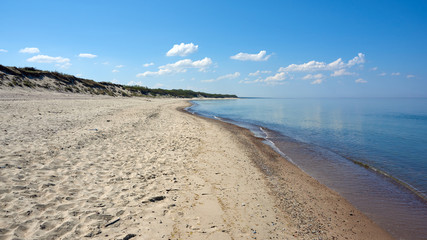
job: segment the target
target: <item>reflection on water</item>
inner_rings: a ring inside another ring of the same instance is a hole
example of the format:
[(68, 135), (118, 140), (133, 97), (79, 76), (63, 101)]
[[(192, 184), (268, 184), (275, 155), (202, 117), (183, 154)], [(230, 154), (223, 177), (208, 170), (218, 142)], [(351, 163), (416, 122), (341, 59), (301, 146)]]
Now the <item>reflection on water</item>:
[[(427, 233), (422, 226), (427, 225), (427, 217), (426, 204), (402, 187), (391, 183), (389, 179), (353, 164), (349, 159), (361, 162), (387, 173), (397, 179), (410, 185), (422, 195), (427, 196), (427, 136), (427, 99), (243, 99), (230, 101), (197, 101), (192, 110), (204, 116), (217, 116), (235, 121), (248, 127), (255, 126), (262, 126), (272, 130), (270, 134), (275, 137), (271, 138), (284, 153), (289, 156), (303, 169), (321, 182), (335, 190), (348, 199), (360, 209), (377, 221), (385, 228), (406, 239), (413, 239)], [(408, 236), (408, 231), (414, 232)]]
[(372, 166), (385, 172), (411, 185), (422, 194), (427, 195), (427, 149), (427, 99), (290, 99), (243, 99), (239, 100), (207, 101), (199, 101), (200, 105), (194, 106), (193, 110), (201, 114), (218, 116), (239, 121), (267, 127), (302, 142), (314, 144)]

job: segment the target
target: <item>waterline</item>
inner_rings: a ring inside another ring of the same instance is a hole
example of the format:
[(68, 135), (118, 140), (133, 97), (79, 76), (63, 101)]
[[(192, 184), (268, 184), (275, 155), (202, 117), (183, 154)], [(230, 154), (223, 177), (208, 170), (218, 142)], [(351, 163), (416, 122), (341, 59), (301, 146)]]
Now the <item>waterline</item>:
[[(290, 130), (292, 138), (274, 129), (278, 124), (270, 119), (264, 123), (257, 115), (252, 112), (259, 111), (269, 118), (275, 118), (288, 112), (282, 111), (274, 113), (271, 108), (256, 104), (247, 109), (254, 117), (250, 118), (246, 116), (245, 108), (234, 107), (233, 105), (237, 101), (225, 103), (225, 107), (219, 103), (205, 102), (199, 101), (189, 109), (197, 114), (229, 122), (249, 129), (256, 135), (265, 139), (265, 143), (269, 145), (301, 169), (323, 184), (336, 191), (381, 226), (398, 238), (405, 239), (422, 239), (427, 233), (424, 227), (427, 223), (427, 203), (415, 195), (405, 187), (390, 178), (387, 173), (371, 165), (369, 159), (356, 164), (362, 158), (351, 158), (341, 150), (337, 152), (314, 143), (301, 141), (308, 138), (301, 133), (285, 127), (280, 129)], [(338, 125), (344, 126), (349, 122), (342, 121), (337, 125), (324, 122), (318, 125), (319, 130), (324, 125), (338, 129), (338, 133), (349, 137), (348, 130)], [(313, 121), (308, 117), (302, 119), (301, 124), (316, 124), (320, 121)], [(315, 132), (321, 135), (321, 131), (314, 128)], [(293, 114), (299, 113), (292, 108)], [(213, 104), (206, 108), (206, 104)], [(327, 143), (334, 143), (333, 139)]]

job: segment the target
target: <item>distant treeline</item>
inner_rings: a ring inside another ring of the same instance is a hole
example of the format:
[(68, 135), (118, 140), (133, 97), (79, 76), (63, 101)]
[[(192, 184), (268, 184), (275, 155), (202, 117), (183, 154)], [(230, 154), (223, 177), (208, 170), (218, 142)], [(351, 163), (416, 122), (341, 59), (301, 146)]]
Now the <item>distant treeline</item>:
[[(237, 96), (235, 95), (219, 94), (213, 94), (201, 92), (196, 92), (191, 90), (175, 89), (170, 90), (162, 89), (151, 89), (146, 87), (138, 86), (132, 86), (122, 85), (124, 88), (132, 92), (140, 92), (141, 94), (148, 95), (146, 94), (165, 96), (163, 95), (168, 95), (176, 97), (185, 98), (201, 97), (212, 98), (237, 98)], [(101, 82), (102, 84), (106, 84), (105, 82)]]
[[(86, 93), (99, 95), (122, 96), (149, 96), (153, 97), (158, 96), (166, 97), (189, 98), (203, 97), (206, 98), (237, 98), (237, 95), (223, 94), (213, 94), (201, 92), (196, 92), (191, 90), (175, 89), (171, 90), (161, 89), (151, 89), (147, 87), (139, 86), (131, 86), (111, 83), (109, 82), (97, 82), (92, 80), (81, 78), (66, 74), (53, 71), (45, 71), (30, 67), (19, 68), (17, 67), (7, 67), (0, 64), (0, 86), (4, 85), (12, 87), (23, 87), (36, 88), (36, 87), (63, 92), (64, 91), (79, 93)], [(42, 82), (45, 77), (53, 81), (53, 83)]]

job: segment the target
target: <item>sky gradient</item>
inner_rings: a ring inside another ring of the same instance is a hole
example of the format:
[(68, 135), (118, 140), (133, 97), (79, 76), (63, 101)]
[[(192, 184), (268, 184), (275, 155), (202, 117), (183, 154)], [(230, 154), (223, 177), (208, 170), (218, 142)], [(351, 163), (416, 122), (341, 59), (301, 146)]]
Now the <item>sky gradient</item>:
[(3, 0), (0, 18), (0, 64), (8, 66), (30, 66), (45, 70), (54, 70), (94, 80), (167, 89), (178, 88), (217, 93), (229, 93), (241, 96), (266, 97), (427, 97), (427, 13), (427, 1), (421, 1), (125, 1), (39, 1)]

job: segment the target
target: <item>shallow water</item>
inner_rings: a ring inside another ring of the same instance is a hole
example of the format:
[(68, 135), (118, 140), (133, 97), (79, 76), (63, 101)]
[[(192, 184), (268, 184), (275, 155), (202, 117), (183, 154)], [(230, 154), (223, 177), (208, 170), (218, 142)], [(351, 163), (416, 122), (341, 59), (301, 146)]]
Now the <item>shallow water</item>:
[[(375, 221), (395, 236), (402, 239), (423, 239), (427, 234), (427, 206), (426, 202), (409, 191), (407, 187), (417, 192), (417, 194), (425, 198), (427, 191), (427, 105), (427, 99), (240, 99), (236, 100), (197, 101), (189, 110), (204, 116), (222, 118), (250, 129), (258, 135), (264, 137), (303, 170), (324, 184), (338, 192)], [(353, 163), (356, 161), (370, 166), (371, 171)], [(392, 177), (392, 179), (372, 170), (375, 169)], [(260, 131), (258, 126), (264, 127), (264, 131)]]

